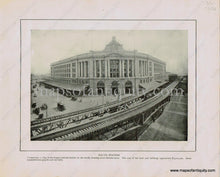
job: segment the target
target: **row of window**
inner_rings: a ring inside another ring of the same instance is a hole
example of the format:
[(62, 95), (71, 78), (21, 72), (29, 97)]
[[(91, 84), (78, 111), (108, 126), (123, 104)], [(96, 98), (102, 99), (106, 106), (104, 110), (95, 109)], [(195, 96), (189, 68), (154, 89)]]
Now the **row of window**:
[(149, 61), (139, 61), (139, 76), (149, 76), (147, 75), (152, 76), (153, 74), (152, 75), (153, 72), (152, 61), (147, 62)]
[(75, 84), (89, 84), (89, 80), (83, 79), (73, 79), (69, 80), (59, 79), (54, 79), (57, 81), (61, 83)]
[(94, 70), (93, 74), (94, 72), (94, 77), (105, 77), (105, 61), (103, 60), (97, 60), (93, 62), (93, 72)]
[(158, 73), (161, 74), (165, 73), (165, 66), (158, 63), (154, 63), (154, 73)]
[[(104, 63), (108, 61), (102, 60), (97, 60), (93, 61), (93, 77), (106, 77), (108, 71), (106, 71), (107, 67), (110, 67), (110, 72), (109, 74), (111, 78), (120, 77), (120, 75), (124, 77), (131, 77), (134, 75), (133, 70), (134, 65), (132, 61), (133, 60), (122, 60), (124, 61), (117, 59), (113, 59), (115, 60), (110, 60), (110, 63)], [(51, 74), (53, 77), (76, 78), (78, 74), (78, 77), (88, 77), (89, 75), (89, 66), (88, 61), (82, 61), (84, 62), (79, 62), (78, 65), (74, 62), (75, 63), (72, 63), (72, 68), (70, 68), (71, 64), (67, 64), (58, 66), (51, 67)], [(148, 75), (152, 77), (153, 73), (153, 63), (150, 61), (139, 61), (139, 75), (142, 76), (148, 76)], [(154, 72), (157, 73), (161, 73), (161, 74), (165, 72), (165, 66), (157, 63), (154, 63)]]
[(82, 61), (84, 62), (79, 62), (79, 66), (78, 64), (79, 68), (78, 69), (79, 73), (79, 75), (78, 73), (79, 77), (88, 77), (88, 61)]
[(71, 70), (70, 65), (71, 64), (64, 64), (66, 65), (54, 66), (56, 67), (51, 67), (51, 75), (54, 77), (62, 77), (69, 78), (71, 77), (70, 72), (70, 68)]
[[(51, 75), (54, 77), (58, 77), (71, 78), (69, 77), (76, 78), (77, 76), (77, 74), (76, 63), (72, 63), (72, 68), (70, 68), (71, 64), (67, 64), (53, 67), (51, 67)], [(79, 62), (78, 67), (78, 73), (79, 77), (88, 77), (88, 61), (84, 61), (86, 62)], [(71, 74), (71, 69), (72, 71), (72, 77)]]
[(76, 63), (72, 63), (72, 78), (76, 78), (77, 77), (76, 72), (77, 72), (76, 69)]
[(133, 71), (132, 73), (132, 69), (133, 65), (132, 60), (125, 60), (124, 63), (124, 74), (123, 72), (125, 78), (126, 77), (132, 77)]
[(119, 69), (119, 60), (110, 60), (110, 77), (119, 77), (120, 72)]
[[(101, 60), (97, 60), (93, 62), (93, 65), (94, 77), (106, 77), (106, 75), (108, 71), (106, 71), (107, 67), (106, 68), (107, 64), (108, 63), (104, 63), (108, 61)], [(110, 77), (120, 77), (120, 60), (110, 60)], [(133, 72), (132, 71), (132, 60), (125, 60), (124, 62), (124, 66), (121, 66), (121, 72), (123, 69), (124, 77), (132, 77)]]
[[(148, 61), (139, 61), (139, 75), (142, 76), (147, 76), (148, 74)], [(151, 62), (149, 62), (149, 67), (151, 64)]]

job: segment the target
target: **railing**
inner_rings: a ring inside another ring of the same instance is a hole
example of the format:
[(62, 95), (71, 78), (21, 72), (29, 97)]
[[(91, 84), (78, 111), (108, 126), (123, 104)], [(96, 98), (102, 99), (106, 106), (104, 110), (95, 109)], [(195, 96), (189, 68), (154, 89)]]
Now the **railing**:
[[(93, 107), (77, 111), (76, 111), (69, 113), (64, 114), (55, 116), (53, 116), (39, 120), (37, 120), (31, 121), (31, 126), (33, 126), (37, 124), (46, 123), (44, 122), (49, 122), (60, 119), (81, 114), (88, 113), (95, 110), (98, 110), (105, 107), (105, 108), (109, 108), (113, 106), (117, 106), (125, 103), (138, 98), (142, 96), (147, 93), (145, 93), (134, 97), (132, 96), (127, 97), (123, 98), (122, 98), (120, 102), (118, 101), (114, 101), (110, 103), (106, 103), (106, 104)], [(161, 87), (166, 84), (168, 83), (165, 83), (162, 85), (158, 87)], [(150, 92), (154, 89), (152, 89), (147, 92)]]
[[(86, 123), (85, 124), (75, 125), (71, 127), (64, 128), (52, 133), (50, 132), (43, 134), (42, 134), (38, 136), (32, 137), (32, 140), (46, 140), (55, 138), (70, 133), (87, 128), (95, 124), (99, 124), (104, 122), (104, 125), (96, 128), (99, 129), (100, 129), (104, 127), (124, 121), (151, 108), (153, 107), (168, 97), (171, 94), (165, 95), (167, 96), (159, 95), (159, 94), (155, 96), (149, 99), (148, 99), (147, 103), (146, 101), (139, 104), (134, 107), (132, 107), (127, 110), (120, 111), (110, 115), (98, 120), (94, 120)], [(173, 83), (166, 88), (169, 89), (175, 88), (175, 87), (177, 84), (178, 83)], [(87, 131), (86, 133), (90, 133), (94, 130), (90, 130), (90, 132)]]

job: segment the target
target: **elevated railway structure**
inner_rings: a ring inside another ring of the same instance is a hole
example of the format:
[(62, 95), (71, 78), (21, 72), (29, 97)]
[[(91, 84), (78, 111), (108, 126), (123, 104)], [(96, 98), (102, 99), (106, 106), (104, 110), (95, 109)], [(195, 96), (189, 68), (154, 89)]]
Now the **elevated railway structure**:
[[(169, 101), (172, 90), (177, 86), (178, 82), (174, 81), (175, 82), (169, 83), (169, 82), (162, 85), (155, 90), (160, 93), (156, 94), (154, 90), (142, 94), (138, 96), (132, 97), (127, 98), (119, 102), (115, 102), (108, 105), (100, 106), (64, 115), (37, 121), (31, 123), (31, 139), (34, 140), (101, 140), (112, 140), (116, 139), (126, 133), (137, 129), (144, 125), (149, 124), (159, 115), (162, 113), (164, 108)], [(165, 92), (164, 90), (161, 95), (161, 92), (165, 88)]]
[[(135, 97), (133, 96), (129, 96), (121, 99), (119, 103), (119, 101), (115, 101), (108, 103), (107, 103), (103, 105), (96, 106), (81, 110), (68, 113), (60, 115), (48, 117), (48, 118), (33, 120), (35, 121), (31, 121), (31, 126), (38, 125), (42, 124), (43, 126), (43, 123), (50, 122), (56, 120), (61, 120), (71, 116), (81, 115), (85, 115), (87, 113), (96, 111), (99, 112), (102, 108), (117, 106), (117, 104), (121, 104), (125, 103), (130, 100), (133, 99), (140, 97), (140, 96), (144, 94), (139, 94), (141, 95)], [(161, 88), (165, 87), (168, 83), (166, 81), (165, 83), (161, 83), (161, 84), (157, 86), (157, 88)], [(147, 93), (151, 93), (155, 88), (150, 88), (145, 94)], [(64, 95), (65, 94), (67, 90), (62, 88), (61, 89)], [(53, 87), (51, 88), (60, 89), (59, 87), (58, 87)], [(44, 84), (45, 84), (45, 82), (41, 82)]]

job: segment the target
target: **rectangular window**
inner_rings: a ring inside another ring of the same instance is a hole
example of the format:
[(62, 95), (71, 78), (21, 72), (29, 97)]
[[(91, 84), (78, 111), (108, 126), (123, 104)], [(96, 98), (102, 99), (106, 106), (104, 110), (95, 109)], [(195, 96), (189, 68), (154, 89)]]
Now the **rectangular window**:
[(96, 77), (100, 77), (100, 72), (99, 61), (97, 59), (96, 64)]
[(132, 77), (132, 60), (129, 60), (129, 77)]
[(72, 63), (72, 77), (75, 78), (76, 76), (76, 63)]
[(70, 78), (71, 70), (70, 66), (72, 65), (68, 64), (68, 78)]
[(84, 71), (85, 66), (84, 68), (85, 62), (82, 62), (82, 77), (85, 77), (85, 69)]
[(127, 60), (124, 60), (124, 77), (127, 77)]
[(105, 61), (103, 59), (101, 62), (101, 77), (105, 77)]
[(165, 68), (164, 65), (158, 63), (154, 63), (154, 76), (157, 76), (154, 78), (159, 80), (162, 79), (165, 72)]
[(146, 75), (148, 75), (148, 69), (147, 62), (146, 60), (145, 65)]
[(96, 64), (94, 60), (93, 62), (93, 77), (95, 77), (96, 69), (95, 68), (95, 64)]
[(142, 73), (141, 61), (139, 61), (139, 74), (141, 77)]
[(79, 62), (79, 76), (82, 77), (81, 72), (81, 62)]
[(152, 76), (152, 62), (150, 60), (149, 65), (149, 76)]
[(119, 77), (119, 60), (110, 60), (110, 77)]
[(88, 61), (85, 62), (86, 68), (86, 77), (88, 77)]

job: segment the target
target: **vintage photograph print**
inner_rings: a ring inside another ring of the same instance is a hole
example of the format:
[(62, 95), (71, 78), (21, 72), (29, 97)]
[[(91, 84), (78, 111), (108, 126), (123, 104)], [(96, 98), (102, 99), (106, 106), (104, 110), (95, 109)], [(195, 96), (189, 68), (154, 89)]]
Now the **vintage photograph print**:
[(103, 141), (188, 141), (188, 135), (188, 30), (182, 30), (65, 30), (31, 30), (31, 69), (30, 128), (31, 141)]

